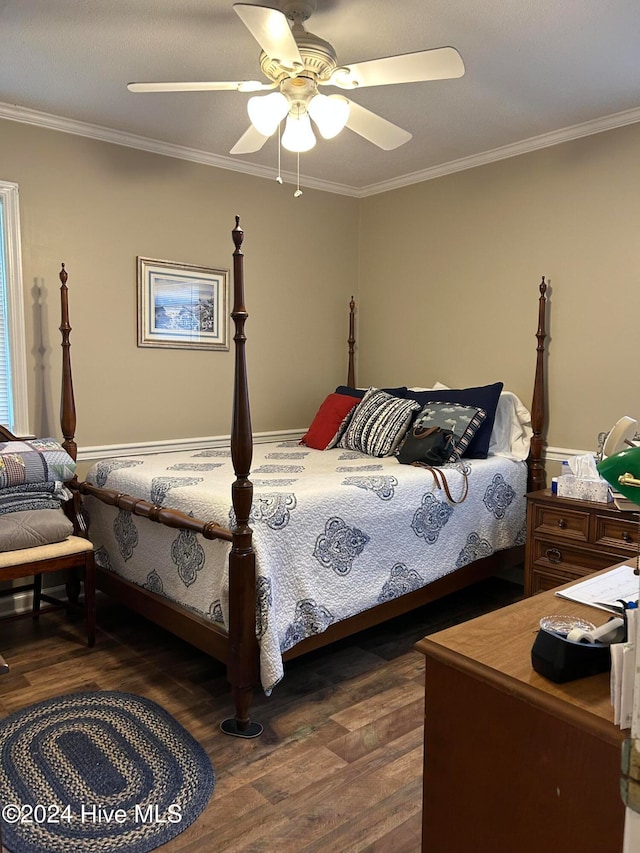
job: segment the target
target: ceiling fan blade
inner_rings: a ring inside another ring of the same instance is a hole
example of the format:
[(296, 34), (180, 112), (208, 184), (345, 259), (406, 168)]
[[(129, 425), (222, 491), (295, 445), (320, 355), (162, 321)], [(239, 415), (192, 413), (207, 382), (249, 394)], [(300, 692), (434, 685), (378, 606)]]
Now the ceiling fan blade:
[(266, 54), (272, 59), (276, 59), (284, 66), (293, 70), (298, 66), (302, 67), (303, 63), (299, 50), (286, 17), (280, 10), (258, 5), (240, 4), (234, 4), (233, 8)]
[(451, 46), (366, 61), (336, 69), (327, 83), (349, 89), (392, 84), (429, 81), (433, 80), (457, 78), (463, 76), (465, 71), (463, 60), (457, 50)]
[(412, 134), (354, 102), (350, 101), (350, 110), (346, 126), (353, 131), (384, 150), (392, 150), (406, 143), (412, 138)]
[(269, 137), (262, 134), (251, 125), (240, 138), (233, 147), (230, 152), (232, 154), (243, 154), (252, 153), (258, 151), (262, 148)]
[(229, 82), (223, 81), (201, 82), (131, 82), (126, 87), (132, 92), (168, 92), (213, 91), (234, 91), (251, 92), (272, 89), (274, 84), (267, 84), (256, 81)]

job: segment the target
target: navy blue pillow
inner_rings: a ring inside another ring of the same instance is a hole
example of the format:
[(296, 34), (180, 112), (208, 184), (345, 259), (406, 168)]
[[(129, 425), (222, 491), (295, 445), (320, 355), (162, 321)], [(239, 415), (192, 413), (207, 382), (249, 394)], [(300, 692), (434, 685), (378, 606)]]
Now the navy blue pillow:
[(407, 390), (405, 397), (418, 401), (423, 407), (428, 403), (437, 402), (455, 403), (463, 405), (468, 405), (483, 409), (486, 413), (486, 417), (473, 437), (466, 451), (463, 456), (469, 458), (486, 458), (488, 454), (491, 434), (493, 428), (498, 401), (503, 388), (503, 382), (498, 382), (491, 385), (462, 389), (441, 389), (418, 392)]
[[(357, 389), (346, 386), (339, 386), (335, 389), (335, 393), (354, 397), (363, 398), (368, 389)], [(408, 393), (408, 387), (406, 386), (395, 388), (387, 388), (379, 389), (393, 396), (396, 396), (405, 399), (413, 399)]]

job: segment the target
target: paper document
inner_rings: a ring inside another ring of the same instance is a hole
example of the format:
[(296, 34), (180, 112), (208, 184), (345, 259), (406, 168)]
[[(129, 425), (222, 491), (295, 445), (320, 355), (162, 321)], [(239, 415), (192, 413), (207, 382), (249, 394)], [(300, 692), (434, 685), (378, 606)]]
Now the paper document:
[(640, 577), (634, 573), (634, 567), (630, 565), (625, 565), (596, 576), (590, 576), (585, 580), (566, 589), (555, 591), (557, 596), (614, 613), (620, 613), (623, 608), (620, 600), (637, 604), (640, 596)]
[(610, 677), (611, 693), (611, 701), (614, 711), (614, 724), (623, 729), (632, 728), (635, 698), (636, 646), (634, 640), (636, 636), (636, 621), (639, 612), (637, 608), (627, 611), (627, 641), (611, 645), (611, 673)]

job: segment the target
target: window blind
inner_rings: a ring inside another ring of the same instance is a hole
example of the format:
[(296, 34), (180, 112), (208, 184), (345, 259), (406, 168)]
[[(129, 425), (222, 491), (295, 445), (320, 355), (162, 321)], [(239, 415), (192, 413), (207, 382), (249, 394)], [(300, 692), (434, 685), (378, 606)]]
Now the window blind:
[(11, 369), (9, 349), (9, 330), (7, 304), (7, 285), (5, 248), (6, 240), (5, 221), (3, 200), (0, 196), (0, 423), (11, 427), (13, 423), (11, 373)]

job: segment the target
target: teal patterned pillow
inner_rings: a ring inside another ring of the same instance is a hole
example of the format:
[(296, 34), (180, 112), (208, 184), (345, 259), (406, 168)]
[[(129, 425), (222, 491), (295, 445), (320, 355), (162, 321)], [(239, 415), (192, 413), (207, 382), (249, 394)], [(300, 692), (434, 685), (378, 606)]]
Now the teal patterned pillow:
[(373, 387), (368, 389), (360, 403), (356, 408), (342, 437), (338, 443), (338, 447), (359, 451), (371, 456), (380, 457), (392, 455), (405, 434), (416, 412), (420, 410), (420, 404), (414, 401), (399, 398)]
[(435, 402), (425, 405), (416, 418), (413, 428), (419, 427), (425, 429), (436, 426), (452, 431), (455, 438), (455, 451), (449, 458), (449, 462), (457, 461), (458, 457), (463, 455), (486, 416), (484, 409), (459, 404)]

